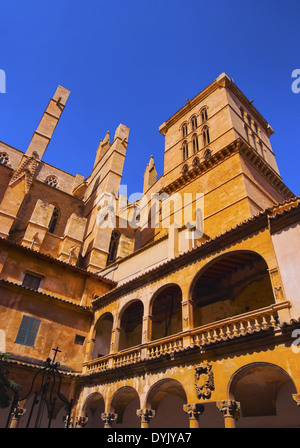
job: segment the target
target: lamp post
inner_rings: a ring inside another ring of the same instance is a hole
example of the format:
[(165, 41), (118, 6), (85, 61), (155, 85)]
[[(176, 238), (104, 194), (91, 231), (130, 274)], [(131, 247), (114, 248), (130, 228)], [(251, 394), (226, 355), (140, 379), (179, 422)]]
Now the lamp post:
[[(16, 394), (13, 400), (9, 417), (7, 422), (6, 427), (16, 427), (17, 423), (15, 422), (16, 418), (24, 415), (26, 410), (20, 408), (19, 404), (24, 401), (30, 396), (34, 389), (36, 382), (39, 377), (41, 378), (41, 383), (40, 388), (35, 391), (33, 400), (27, 421), (26, 428), (29, 428), (30, 426), (35, 408), (38, 405), (33, 428), (38, 428), (40, 427), (45, 407), (47, 404), (48, 414), (48, 427), (50, 429), (57, 399), (57, 396), (65, 405), (66, 412), (65, 423), (65, 428), (70, 428), (70, 423), (71, 413), (73, 405), (73, 400), (68, 401), (62, 396), (60, 391), (61, 385), (61, 372), (58, 370), (60, 363), (56, 361), (57, 353), (62, 352), (57, 348), (52, 349), (55, 353), (52, 360), (49, 357), (43, 364), (43, 368), (36, 373), (33, 378), (29, 392), (25, 396), (20, 398), (18, 394)], [(10, 425), (11, 418), (13, 418), (12, 424)]]

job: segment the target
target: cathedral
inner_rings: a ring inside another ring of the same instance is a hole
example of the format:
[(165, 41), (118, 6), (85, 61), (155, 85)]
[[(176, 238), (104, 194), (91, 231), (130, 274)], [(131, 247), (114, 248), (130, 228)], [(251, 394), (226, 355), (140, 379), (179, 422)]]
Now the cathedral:
[[(270, 141), (272, 127), (229, 77), (223, 73), (158, 127), (165, 140), (163, 174), (158, 178), (154, 157), (149, 154), (149, 162), (141, 176), (144, 192), (132, 202), (120, 189), (129, 138), (129, 128), (123, 124), (100, 140), (90, 176), (72, 175), (42, 160), (71, 93), (60, 85), (47, 105), (25, 153), (0, 141), (0, 351), (9, 355), (3, 359), (9, 378), (20, 386), (20, 392), (11, 395), (10, 405), (0, 410), (0, 428), (38, 427), (67, 428), (296, 428), (300, 426), (300, 293), (296, 283), (300, 273), (299, 247), (300, 237), (300, 199), (290, 190), (281, 177)], [(54, 384), (56, 373), (60, 380)]]

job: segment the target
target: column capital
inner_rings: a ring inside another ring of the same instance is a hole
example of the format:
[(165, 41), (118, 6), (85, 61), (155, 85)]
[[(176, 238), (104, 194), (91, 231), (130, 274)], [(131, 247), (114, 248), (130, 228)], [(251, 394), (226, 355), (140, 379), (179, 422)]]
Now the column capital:
[(225, 418), (229, 417), (237, 419), (240, 409), (240, 403), (233, 400), (224, 400), (222, 401), (218, 401), (216, 404), (218, 408), (223, 414)]
[(138, 409), (136, 412), (137, 415), (140, 419), (141, 417), (141, 423), (145, 423), (148, 424), (151, 419), (154, 418), (155, 414), (155, 411), (151, 409), (147, 409), (147, 408), (145, 409)]
[(188, 414), (190, 420), (191, 419), (197, 419), (198, 421), (199, 416), (203, 414), (204, 410), (204, 406), (203, 405), (199, 403), (194, 403), (196, 404), (189, 404), (183, 405), (183, 408), (184, 412)]
[(104, 421), (106, 427), (110, 427), (117, 419), (118, 415), (113, 413), (102, 413), (101, 416), (102, 421)]

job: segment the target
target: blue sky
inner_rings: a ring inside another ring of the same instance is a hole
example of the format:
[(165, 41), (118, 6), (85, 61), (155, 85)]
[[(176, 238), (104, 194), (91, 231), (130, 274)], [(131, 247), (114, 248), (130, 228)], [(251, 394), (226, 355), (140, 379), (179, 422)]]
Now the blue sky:
[(222, 72), (226, 72), (269, 122), (275, 131), (271, 141), (283, 180), (296, 195), (300, 195), (299, 167), (300, 163), (300, 95), (292, 92), (292, 71), (300, 68), (300, 25), (300, 0), (279, 1), (259, 0), (202, 1), (192, 0), (185, 2), (176, 0), (70, 1), (11, 0), (1, 4), (0, 49), (0, 68), (6, 72), (6, 94), (0, 94), (0, 140), (25, 151), (47, 104), (59, 84), (71, 91), (67, 106), (44, 157), (45, 161), (73, 174), (80, 173), (87, 177), (92, 168), (98, 143), (109, 129), (112, 135), (120, 122), (131, 128), (122, 184), (128, 185), (128, 194), (142, 191), (144, 169), (153, 153), (159, 176), (163, 173), (164, 137), (157, 131), (160, 125)]

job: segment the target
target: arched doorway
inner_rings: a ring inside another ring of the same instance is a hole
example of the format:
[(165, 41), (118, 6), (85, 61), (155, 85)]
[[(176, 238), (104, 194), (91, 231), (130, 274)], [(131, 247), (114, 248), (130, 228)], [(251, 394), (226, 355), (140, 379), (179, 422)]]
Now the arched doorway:
[(141, 344), (142, 338), (143, 307), (143, 303), (139, 300), (135, 300), (128, 305), (121, 313), (120, 328), (119, 351), (128, 348)]
[(180, 287), (177, 285), (173, 284), (171, 285), (167, 285), (161, 289), (155, 295), (152, 302), (152, 308), (151, 312), (152, 318), (152, 333), (151, 340), (159, 339), (182, 331), (182, 308), (181, 304), (182, 298), (182, 293)]
[(104, 356), (110, 353), (110, 348), (111, 338), (113, 323), (113, 317), (111, 313), (106, 313), (101, 316), (97, 322), (95, 329), (95, 340), (92, 359), (96, 359), (102, 356)]
[(113, 423), (113, 428), (140, 428), (141, 423), (139, 418), (136, 412), (140, 407), (140, 400), (137, 391), (132, 387), (128, 386), (124, 386), (115, 393), (112, 399), (110, 407), (113, 413), (117, 414), (117, 418), (114, 424)]
[(259, 427), (266, 428), (270, 427), (279, 428), (293, 428), (300, 427), (300, 410), (291, 396), (296, 393), (296, 388), (292, 379), (286, 371), (276, 365), (262, 362), (247, 365), (237, 371), (231, 380), (229, 387), (229, 398), (240, 403), (241, 411), (241, 417), (237, 422), (236, 427), (244, 428), (251, 427)]
[(190, 293), (193, 303), (193, 309), (194, 327), (197, 327), (251, 311), (269, 306), (275, 302), (274, 296), (267, 264), (263, 258), (257, 253), (249, 251), (236, 251), (221, 256), (212, 261), (198, 273), (192, 284)]
[(183, 405), (187, 403), (187, 399), (185, 391), (182, 385), (177, 380), (171, 379), (165, 379), (159, 381), (152, 386), (148, 394), (147, 401), (147, 408), (151, 409), (155, 411), (155, 415), (150, 424), (150, 428), (189, 428), (189, 422), (187, 414), (183, 410)]

